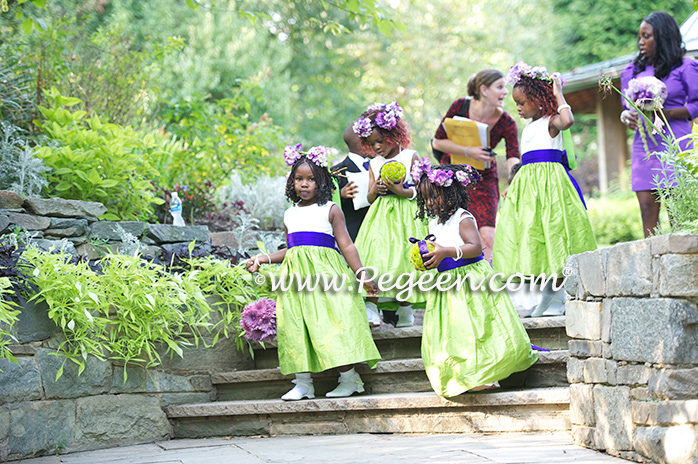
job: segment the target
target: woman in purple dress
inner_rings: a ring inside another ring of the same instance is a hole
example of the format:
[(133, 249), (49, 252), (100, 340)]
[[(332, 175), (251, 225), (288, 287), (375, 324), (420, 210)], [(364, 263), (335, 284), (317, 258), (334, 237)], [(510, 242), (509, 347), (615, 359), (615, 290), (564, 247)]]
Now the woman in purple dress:
[[(621, 74), (621, 88), (624, 92), (630, 80), (637, 77), (654, 75), (666, 85), (668, 93), (662, 110), (674, 135), (678, 139), (691, 132), (691, 121), (698, 117), (698, 61), (684, 57), (686, 52), (682, 39), (679, 27), (673, 17), (663, 11), (655, 11), (644, 18), (640, 25), (637, 41), (639, 52), (637, 56)], [(658, 153), (666, 150), (662, 137), (646, 137), (649, 153), (646, 153), (638, 126), (638, 113), (633, 109), (625, 109), (620, 116), (621, 121), (631, 129), (636, 130), (632, 149), (631, 178), (632, 190), (636, 192), (640, 206), (645, 237), (649, 236), (658, 225), (660, 207), (656, 188), (676, 185), (670, 168), (663, 173)], [(685, 150), (689, 144), (689, 140), (684, 140), (680, 147)], [(659, 186), (655, 180), (659, 179)]]

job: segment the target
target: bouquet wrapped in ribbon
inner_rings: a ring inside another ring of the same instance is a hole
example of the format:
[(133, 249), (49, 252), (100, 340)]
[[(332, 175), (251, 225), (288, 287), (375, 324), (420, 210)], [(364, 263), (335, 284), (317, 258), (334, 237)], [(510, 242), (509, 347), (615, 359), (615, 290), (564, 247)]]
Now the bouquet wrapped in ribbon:
[(276, 336), (276, 300), (267, 298), (261, 298), (256, 301), (244, 307), (241, 316), (241, 326), (245, 332), (244, 336), (249, 340), (261, 342)]
[(433, 241), (435, 237), (432, 233), (423, 240), (419, 240), (415, 238), (410, 238), (409, 241), (414, 244), (410, 251), (409, 256), (410, 262), (416, 269), (424, 271), (427, 270), (424, 264), (424, 255), (434, 250), (435, 248)]

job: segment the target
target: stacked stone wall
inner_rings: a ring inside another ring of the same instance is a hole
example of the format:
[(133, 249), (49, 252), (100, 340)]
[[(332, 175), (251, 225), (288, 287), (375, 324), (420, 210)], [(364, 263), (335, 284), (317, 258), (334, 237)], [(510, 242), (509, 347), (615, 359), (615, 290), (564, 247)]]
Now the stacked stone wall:
[(666, 235), (619, 245), (570, 257), (567, 266), (571, 273), (564, 285), (570, 297), (566, 307), (567, 334), (572, 338), (569, 343), (568, 379), (570, 383), (570, 415), (575, 443), (634, 461), (679, 464), (698, 464), (698, 235)]

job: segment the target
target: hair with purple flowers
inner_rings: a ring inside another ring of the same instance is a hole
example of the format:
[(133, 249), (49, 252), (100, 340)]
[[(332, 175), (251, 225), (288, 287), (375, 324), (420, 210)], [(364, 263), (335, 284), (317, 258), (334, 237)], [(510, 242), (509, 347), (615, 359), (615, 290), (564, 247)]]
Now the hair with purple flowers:
[[(428, 217), (437, 217), (439, 223), (443, 224), (456, 212), (458, 208), (469, 209), (469, 193), (479, 178), (479, 174), (471, 167), (467, 165), (448, 165), (428, 166), (428, 160), (424, 158), (416, 163), (412, 170), (413, 181), (416, 183), (418, 212), (415, 217), (422, 220)], [(427, 199), (431, 199), (428, 205)]]
[(353, 125), (353, 131), (361, 137), (361, 143), (363, 148), (370, 152), (372, 151), (367, 139), (376, 130), (380, 133), (386, 143), (403, 148), (407, 148), (411, 146), (411, 139), (407, 123), (402, 119), (403, 115), (403, 111), (396, 101), (389, 104), (376, 103), (369, 106), (367, 109)]

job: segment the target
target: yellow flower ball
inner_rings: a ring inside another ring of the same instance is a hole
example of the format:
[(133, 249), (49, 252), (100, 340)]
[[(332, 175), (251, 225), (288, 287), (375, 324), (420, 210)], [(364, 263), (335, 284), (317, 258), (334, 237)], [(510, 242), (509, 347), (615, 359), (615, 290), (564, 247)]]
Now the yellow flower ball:
[(394, 160), (386, 162), (382, 167), (381, 166), (380, 175), (382, 179), (385, 183), (396, 183), (401, 181), (405, 177), (406, 173), (406, 169), (404, 165), (398, 161)]
[[(419, 243), (425, 241), (421, 241), (414, 244), (410, 251), (409, 258), (414, 267), (420, 270), (425, 271), (427, 270), (424, 264), (422, 256), (419, 249)], [(435, 247), (432, 241), (426, 241), (426, 245), (429, 252), (434, 251)]]

